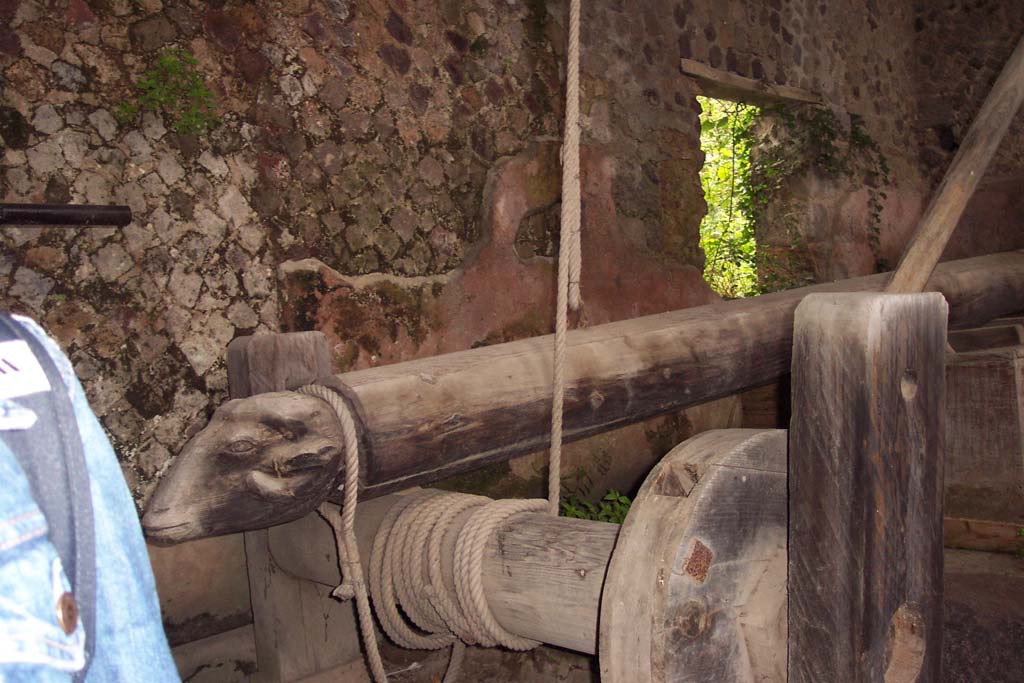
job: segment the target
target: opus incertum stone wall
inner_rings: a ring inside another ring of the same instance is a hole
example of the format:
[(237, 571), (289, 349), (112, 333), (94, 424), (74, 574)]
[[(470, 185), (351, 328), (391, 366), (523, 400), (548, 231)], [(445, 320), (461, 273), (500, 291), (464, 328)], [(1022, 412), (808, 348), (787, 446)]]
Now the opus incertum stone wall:
[[(99, 1), (0, 1), (0, 140), (0, 195), (5, 201), (126, 203), (136, 218), (126, 230), (4, 229), (0, 267), (0, 302), (41, 320), (69, 352), (93, 402), (121, 457), (129, 483), (144, 502), (160, 469), (225, 393), (224, 347), (235, 335), (280, 330), (276, 267), (283, 261), (314, 256), (344, 274), (377, 273), (420, 276), (451, 271), (479, 235), (477, 213), (486, 171), (499, 157), (519, 152), (531, 138), (558, 134), (558, 70), (538, 29), (547, 19), (522, 5), (442, 3), (351, 3), (344, 0), (271, 2)], [(114, 115), (159, 50), (174, 45), (193, 54), (216, 97), (222, 123), (207, 137), (176, 135), (164, 118), (149, 113), (137, 124), (119, 125)]]

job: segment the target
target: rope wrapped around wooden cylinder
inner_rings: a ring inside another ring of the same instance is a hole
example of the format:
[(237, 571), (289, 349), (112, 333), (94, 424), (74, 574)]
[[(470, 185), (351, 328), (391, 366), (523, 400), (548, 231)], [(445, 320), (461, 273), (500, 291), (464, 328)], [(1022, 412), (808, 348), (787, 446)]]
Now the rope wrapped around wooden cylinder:
[[(376, 535), (371, 556), (369, 581), (374, 607), (382, 628), (397, 645), (413, 649), (438, 649), (451, 644), (453, 649), (445, 681), (453, 681), (459, 673), (465, 645), (500, 646), (519, 651), (531, 649), (541, 643), (509, 632), (497, 622), (487, 602), (482, 579), (483, 554), (488, 541), (499, 525), (518, 514), (546, 509), (545, 500), (494, 500), (481, 496), (432, 490), (414, 493), (390, 510)], [(451, 558), (442, 558), (445, 537), (457, 516), (468, 511), (469, 519), (458, 528)], [(455, 583), (451, 585), (443, 579), (442, 562), (447, 560), (453, 563)]]
[[(340, 599), (356, 598), (361, 632), (374, 678), (380, 683), (387, 680), (376, 642), (369, 602), (370, 596), (382, 628), (395, 643), (405, 648), (434, 650), (452, 645), (452, 655), (444, 681), (451, 683), (458, 677), (466, 644), (505, 647), (520, 651), (534, 648), (541, 643), (509, 632), (498, 623), (487, 604), (482, 578), (483, 555), (489, 540), (499, 525), (518, 514), (548, 510), (549, 501), (542, 499), (493, 500), (484, 496), (428, 490), (414, 493), (390, 510), (377, 533), (371, 554), (369, 583), (365, 580), (354, 532), (355, 511), (358, 501), (359, 446), (351, 414), (341, 397), (326, 387), (310, 384), (299, 391), (325, 400), (337, 415), (345, 437), (345, 482), (343, 488), (344, 505), (338, 510), (322, 505), (320, 512), (333, 528), (343, 580), (333, 594)], [(471, 510), (468, 520), (460, 526), (450, 560), (454, 567), (454, 585), (450, 585), (442, 579), (442, 548), (445, 536), (457, 516)]]

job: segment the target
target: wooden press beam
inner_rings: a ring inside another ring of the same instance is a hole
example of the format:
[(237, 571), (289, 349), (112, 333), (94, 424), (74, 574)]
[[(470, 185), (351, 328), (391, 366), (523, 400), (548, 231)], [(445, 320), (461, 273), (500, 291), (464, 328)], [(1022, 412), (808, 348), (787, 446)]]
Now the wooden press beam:
[(852, 683), (911, 683), (940, 681), (942, 632), (942, 547), (944, 350), (946, 341), (946, 303), (936, 294), (903, 295), (859, 293), (810, 296), (801, 303), (795, 314), (789, 466), (789, 682), (798, 683), (841, 681)]
[[(320, 381), (335, 387), (349, 398), (360, 423), (364, 449), (364, 488), (369, 496), (425, 483), (547, 447), (551, 383), (551, 336), (546, 336), (336, 375)], [(811, 292), (881, 290), (889, 276), (882, 274), (623, 321), (569, 332), (565, 410), (565, 438), (574, 440), (777, 380), (789, 371), (794, 308)], [(1010, 252), (942, 264), (929, 285), (949, 301), (951, 325), (975, 323), (1024, 308), (1024, 252)]]
[[(356, 418), (362, 444), (362, 497), (367, 498), (440, 479), (545, 448), (549, 441), (552, 340), (547, 336), (320, 378), (346, 396)], [(775, 381), (790, 371), (793, 310), (811, 292), (880, 291), (889, 276), (883, 274), (634, 319), (569, 332), (565, 407), (565, 439), (574, 440)], [(281, 524), (308, 513), (331, 493), (342, 463), (335, 416), (321, 400), (280, 390), (229, 402), (219, 408), (208, 426), (190, 441), (163, 478), (142, 520), (151, 541), (169, 543)], [(1024, 308), (1024, 252), (1016, 251), (941, 264), (929, 284), (950, 302), (950, 324), (974, 325)]]
[(969, 201), (1024, 99), (1024, 41), (1022, 39), (1009, 59), (971, 126), (901, 259), (897, 270), (886, 290), (893, 293), (911, 293), (923, 291)]

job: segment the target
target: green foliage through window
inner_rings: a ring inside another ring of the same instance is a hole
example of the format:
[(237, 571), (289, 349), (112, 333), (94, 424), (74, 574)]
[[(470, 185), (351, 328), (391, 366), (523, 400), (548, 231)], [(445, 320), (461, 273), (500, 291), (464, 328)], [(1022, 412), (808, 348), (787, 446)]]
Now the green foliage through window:
[(561, 516), (580, 519), (587, 519), (618, 524), (622, 524), (627, 516), (631, 503), (631, 499), (612, 488), (596, 505), (576, 497), (570, 497), (561, 503)]
[[(709, 209), (701, 225), (701, 245), (706, 257), (704, 276), (713, 289), (725, 298), (743, 297), (807, 284), (815, 278), (802, 233), (809, 197), (802, 195), (800, 180), (812, 176), (832, 181), (847, 190), (866, 189), (867, 211), (866, 239), (876, 257), (876, 271), (889, 268), (880, 255), (881, 217), (891, 178), (887, 159), (855, 115), (845, 123), (829, 108), (800, 104), (780, 104), (762, 108), (740, 103), (698, 96), (701, 107), (701, 146), (706, 156), (700, 177)], [(761, 234), (787, 235), (786, 245), (756, 245), (755, 225)]]
[(715, 291), (728, 299), (758, 294), (758, 281), (750, 180), (751, 151), (753, 140), (751, 131), (759, 112), (757, 106), (705, 97), (697, 97), (701, 107), (701, 147), (705, 154), (705, 161), (700, 174), (708, 209), (700, 228), (701, 246), (705, 254), (704, 278)]
[(220, 121), (215, 112), (215, 99), (197, 68), (198, 62), (190, 53), (178, 48), (171, 48), (163, 51), (157, 56), (151, 68), (145, 72), (136, 85), (139, 94), (135, 100), (122, 102), (117, 113), (122, 123), (134, 122), (142, 111), (160, 112), (169, 118), (170, 126), (180, 134), (203, 135)]

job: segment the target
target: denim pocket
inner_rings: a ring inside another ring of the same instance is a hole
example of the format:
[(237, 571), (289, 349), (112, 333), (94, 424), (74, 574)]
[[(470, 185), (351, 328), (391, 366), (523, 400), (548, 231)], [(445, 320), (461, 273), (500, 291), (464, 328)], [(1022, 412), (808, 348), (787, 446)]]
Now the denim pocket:
[(85, 630), (78, 624), (70, 634), (65, 633), (57, 617), (61, 597), (70, 591), (70, 585), (55, 549), (47, 537), (45, 518), (33, 503), (27, 511), (0, 521), (0, 682), (5, 680), (4, 670), (12, 672), (11, 680), (25, 680), (17, 672), (26, 673), (24, 666), (33, 667), (41, 674), (46, 671), (75, 672), (84, 666)]

